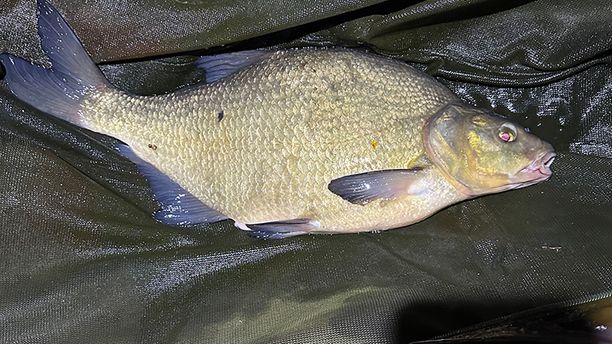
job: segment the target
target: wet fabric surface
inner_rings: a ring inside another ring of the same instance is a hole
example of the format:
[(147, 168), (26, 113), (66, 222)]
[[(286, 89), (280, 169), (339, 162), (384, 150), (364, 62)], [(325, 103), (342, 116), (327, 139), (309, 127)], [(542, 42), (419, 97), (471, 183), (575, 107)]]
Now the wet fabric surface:
[[(190, 66), (194, 56), (159, 56), (229, 44), (231, 49), (272, 45), (296, 46), (305, 44), (359, 46), (402, 59), (434, 75), (466, 101), (511, 117), (554, 145), (559, 154), (553, 166), (554, 175), (548, 182), (520, 190), (484, 197), (455, 205), (416, 225), (379, 234), (308, 236), (279, 241), (259, 241), (249, 238), (227, 221), (211, 226), (176, 228), (156, 224), (149, 216), (156, 208), (145, 179), (111, 148), (114, 140), (70, 125), (27, 107), (0, 88), (0, 341), (9, 342), (272, 343), (336, 343), (406, 342), (429, 338), (514, 312), (582, 298), (603, 297), (612, 292), (612, 128), (611, 5), (606, 1), (520, 1), (511, 6), (498, 1), (358, 2), (287, 2), (283, 6), (225, 2), (76, 2), (63, 0), (56, 3), (97, 61), (116, 61), (101, 67), (116, 86), (140, 94), (162, 93), (202, 80), (203, 74)], [(23, 0), (0, 3), (0, 50), (40, 60), (32, 4)], [(595, 333), (596, 321), (584, 325)]]

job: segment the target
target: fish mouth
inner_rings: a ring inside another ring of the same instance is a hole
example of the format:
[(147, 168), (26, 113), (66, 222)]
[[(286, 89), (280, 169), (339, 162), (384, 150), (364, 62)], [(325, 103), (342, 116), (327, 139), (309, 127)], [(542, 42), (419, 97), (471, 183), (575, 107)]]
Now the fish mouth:
[(552, 174), (551, 166), (555, 159), (556, 153), (552, 151), (548, 151), (541, 154), (528, 165), (522, 169), (517, 173), (517, 177), (520, 181), (515, 184), (515, 188), (520, 188), (532, 185), (549, 179)]

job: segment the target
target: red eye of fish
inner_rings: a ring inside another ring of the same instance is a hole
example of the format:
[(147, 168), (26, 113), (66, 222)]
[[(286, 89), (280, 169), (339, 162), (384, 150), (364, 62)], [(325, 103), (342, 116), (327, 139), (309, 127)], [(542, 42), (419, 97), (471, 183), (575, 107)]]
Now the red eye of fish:
[(515, 140), (516, 136), (512, 131), (507, 129), (506, 127), (499, 132), (499, 137), (502, 141), (507, 142), (511, 142)]

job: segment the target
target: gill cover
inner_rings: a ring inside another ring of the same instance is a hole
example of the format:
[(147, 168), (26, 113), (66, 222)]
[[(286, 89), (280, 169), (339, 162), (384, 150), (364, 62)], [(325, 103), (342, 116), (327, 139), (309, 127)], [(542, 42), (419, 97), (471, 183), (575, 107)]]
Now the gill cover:
[(423, 140), (426, 152), (430, 159), (460, 191), (467, 194), (471, 194), (464, 177), (461, 172), (461, 167), (458, 161), (461, 160), (462, 149), (457, 143), (457, 138), (461, 130), (463, 117), (457, 105), (449, 104), (438, 111), (435, 115), (430, 118), (425, 127), (423, 133)]

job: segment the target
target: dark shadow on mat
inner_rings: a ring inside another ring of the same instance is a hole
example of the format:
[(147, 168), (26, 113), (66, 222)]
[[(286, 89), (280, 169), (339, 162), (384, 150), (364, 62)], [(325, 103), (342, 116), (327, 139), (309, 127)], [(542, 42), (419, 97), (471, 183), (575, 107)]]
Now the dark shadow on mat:
[(576, 306), (555, 305), (532, 308), (533, 300), (485, 305), (460, 302), (439, 304), (417, 304), (407, 307), (400, 312), (394, 340), (399, 343), (551, 343), (575, 344), (590, 343), (605, 344), (612, 343), (612, 329), (608, 329), (609, 325), (607, 315), (612, 311), (611, 298)]

